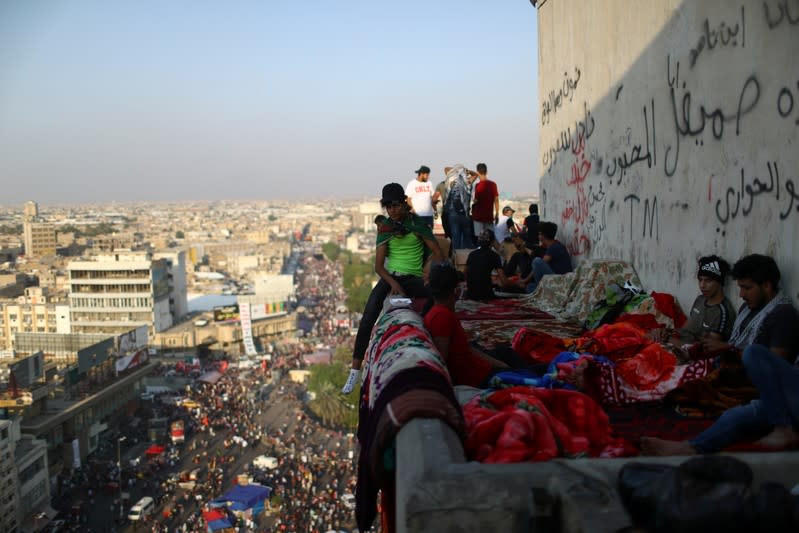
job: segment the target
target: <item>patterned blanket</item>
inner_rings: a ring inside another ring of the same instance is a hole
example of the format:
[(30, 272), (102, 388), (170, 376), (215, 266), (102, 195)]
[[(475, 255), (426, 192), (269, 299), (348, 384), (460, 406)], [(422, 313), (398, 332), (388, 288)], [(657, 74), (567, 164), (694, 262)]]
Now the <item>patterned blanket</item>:
[(385, 462), (386, 455), (393, 449), (394, 437), (404, 424), (414, 418), (438, 418), (448, 423), (459, 436), (463, 437), (465, 427), (461, 410), (454, 394), (446, 366), (424, 327), (421, 317), (413, 310), (405, 308), (390, 308), (379, 317), (373, 329), (371, 340), (365, 359), (365, 376), (360, 397), (358, 438), (361, 449), (359, 458), (356, 494), (356, 518), (360, 531), (369, 531), (375, 518), (378, 491), (383, 491), (382, 506), (387, 524), (393, 524), (394, 496), (393, 468)]

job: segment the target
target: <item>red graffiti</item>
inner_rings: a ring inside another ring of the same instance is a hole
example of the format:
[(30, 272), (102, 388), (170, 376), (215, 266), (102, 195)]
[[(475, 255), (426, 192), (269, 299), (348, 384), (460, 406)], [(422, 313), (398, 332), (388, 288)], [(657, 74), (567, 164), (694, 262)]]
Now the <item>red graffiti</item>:
[(566, 201), (566, 206), (561, 215), (561, 222), (564, 227), (571, 220), (575, 225), (574, 236), (565, 244), (573, 256), (586, 254), (591, 248), (591, 242), (582, 230), (589, 217), (589, 211), (588, 198), (585, 192), (584, 183), (591, 169), (591, 161), (586, 157), (584, 136), (581, 134), (571, 150), (576, 159), (571, 168), (571, 177), (566, 181), (566, 185), (575, 189), (576, 199)]

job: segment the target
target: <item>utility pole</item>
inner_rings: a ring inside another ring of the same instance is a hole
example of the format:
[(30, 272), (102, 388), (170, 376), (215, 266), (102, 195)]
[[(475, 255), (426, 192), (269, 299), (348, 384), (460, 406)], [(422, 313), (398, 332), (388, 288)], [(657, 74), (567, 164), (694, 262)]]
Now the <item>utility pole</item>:
[(117, 463), (118, 469), (119, 499), (120, 511), (120, 523), (124, 520), (124, 516), (123, 493), (122, 476), (121, 455), (121, 443), (126, 440), (126, 436), (122, 436), (117, 439), (117, 451), (118, 459)]

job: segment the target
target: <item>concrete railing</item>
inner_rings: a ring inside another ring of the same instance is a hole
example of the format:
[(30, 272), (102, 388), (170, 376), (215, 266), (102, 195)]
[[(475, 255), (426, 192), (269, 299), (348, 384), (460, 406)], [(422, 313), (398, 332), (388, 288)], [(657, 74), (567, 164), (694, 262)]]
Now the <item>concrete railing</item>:
[[(679, 465), (686, 457), (605, 459), (560, 459), (542, 463), (492, 465), (466, 461), (460, 442), (450, 427), (437, 419), (415, 419), (402, 428), (396, 438), (396, 479), (397, 533), (553, 532), (574, 533), (596, 533), (615, 532), (631, 524), (618, 496), (616, 481), (623, 464), (633, 461)], [(753, 488), (765, 481), (776, 481), (790, 488), (799, 482), (799, 452), (778, 453), (743, 453), (734, 455), (750, 465), (754, 473)]]

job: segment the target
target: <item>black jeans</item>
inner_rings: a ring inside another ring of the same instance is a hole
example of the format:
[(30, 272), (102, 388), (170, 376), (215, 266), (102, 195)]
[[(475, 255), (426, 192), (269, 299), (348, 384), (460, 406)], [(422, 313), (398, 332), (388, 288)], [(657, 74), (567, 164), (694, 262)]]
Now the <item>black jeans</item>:
[[(391, 291), (390, 285), (384, 280), (380, 278), (370, 295), (363, 312), (355, 342), (353, 353), (353, 359), (363, 360), (370, 341), (372, 329), (382, 309), (384, 301)], [(406, 295), (411, 298), (420, 297), (429, 297), (428, 290), (422, 278), (410, 275), (391, 275), (401, 286)]]

